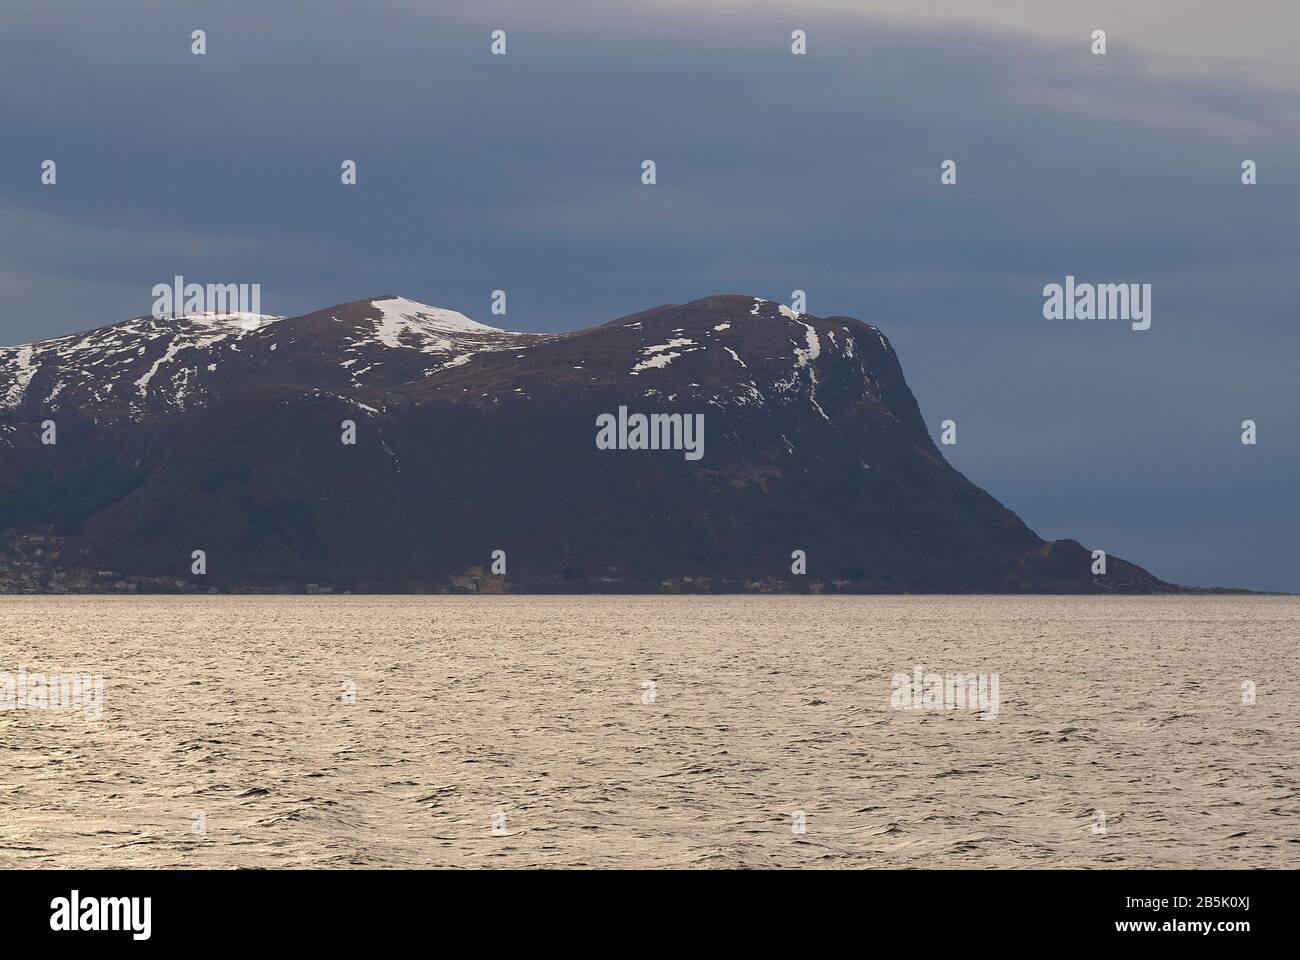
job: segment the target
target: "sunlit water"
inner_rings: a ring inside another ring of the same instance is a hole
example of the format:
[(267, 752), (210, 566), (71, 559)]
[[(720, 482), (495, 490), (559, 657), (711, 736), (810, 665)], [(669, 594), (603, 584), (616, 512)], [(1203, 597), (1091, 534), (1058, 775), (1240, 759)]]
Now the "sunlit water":
[[(12, 709), (0, 712), (0, 866), (116, 867), (463, 866), (913, 867), (1048, 866), (1300, 866), (1300, 601), (1288, 598), (659, 598), (319, 597), (99, 598), (11, 597), (0, 599), (0, 672), (79, 673), (104, 677), (103, 718), (87, 719), (85, 710)], [(892, 710), (891, 677), (924, 670), (999, 675), (998, 716), (981, 720), (974, 710)]]

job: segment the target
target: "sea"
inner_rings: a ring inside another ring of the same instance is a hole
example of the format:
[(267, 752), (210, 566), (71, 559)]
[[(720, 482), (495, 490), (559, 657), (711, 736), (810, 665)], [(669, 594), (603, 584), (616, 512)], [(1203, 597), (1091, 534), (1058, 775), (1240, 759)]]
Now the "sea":
[(0, 597), (0, 867), (660, 868), (1300, 867), (1300, 599), (1285, 597), (340, 596)]

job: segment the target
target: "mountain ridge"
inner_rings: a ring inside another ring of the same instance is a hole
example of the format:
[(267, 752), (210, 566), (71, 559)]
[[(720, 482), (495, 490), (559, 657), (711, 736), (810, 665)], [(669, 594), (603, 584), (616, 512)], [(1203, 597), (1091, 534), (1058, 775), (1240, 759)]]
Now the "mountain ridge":
[[(928, 432), (892, 345), (877, 326), (849, 317), (814, 317), (761, 298), (729, 294), (663, 305), (566, 334), (516, 333), (482, 324), (455, 312), (390, 295), (340, 304), (299, 316), (140, 318), (36, 344), (0, 349), (0, 525), (11, 544), (32, 536), (56, 538), (65, 581), (93, 590), (83, 571), (108, 570), (143, 589), (426, 591), (475, 589), (539, 592), (1184, 592), (1119, 557), (1106, 557), (1106, 574), (1092, 575), (1093, 555), (1074, 540), (1043, 541), (1013, 513), (950, 466)], [(698, 463), (650, 449), (601, 450), (595, 441), (597, 419), (620, 408), (647, 415), (700, 417), (705, 453)], [(41, 425), (53, 420), (58, 442), (41, 444)], [(192, 573), (193, 551), (204, 551), (205, 573)], [(506, 575), (491, 572), (497, 550), (505, 553)], [(351, 421), (356, 443), (342, 442)]]

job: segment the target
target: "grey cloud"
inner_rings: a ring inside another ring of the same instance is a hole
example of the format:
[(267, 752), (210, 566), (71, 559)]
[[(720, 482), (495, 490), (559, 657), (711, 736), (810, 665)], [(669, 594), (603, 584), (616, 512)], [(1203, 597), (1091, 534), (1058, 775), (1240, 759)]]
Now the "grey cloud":
[[(880, 324), (895, 343), (929, 423), (955, 415), (963, 438), (949, 457), (1046, 534), (1112, 540), (1161, 575), (1211, 583), (1232, 557), (1246, 585), (1300, 589), (1299, 522), (1276, 480), (1300, 464), (1293, 382), (1300, 340), (1289, 282), (1295, 259), (1300, 86), (1207, 58), (1204, 35), (1170, 17), (1172, 40), (1113, 7), (1112, 55), (1092, 58), (1076, 39), (1077, 16), (1009, 15), (986, 4), (966, 8), (965, 19), (907, 16), (887, 2), (847, 11), (832, 3), (791, 14), (779, 6), (507, 3), (468, 12), (416, 2), (302, 7), (277, 3), (60, 5), (13, 2), (0, 15), (0, 199), (6, 343), (64, 333), (141, 313), (151, 285), (179, 273), (196, 279), (262, 282), (266, 307), (289, 314), (386, 291), (484, 316), (491, 289), (509, 289), (513, 327), (568, 330), (661, 303), (729, 291), (783, 298), (805, 288), (813, 313), (855, 315)], [(1153, 283), (1156, 321), (1145, 335), (1103, 322), (1052, 325), (1041, 318), (1041, 285), (1066, 275)], [(1205, 562), (1165, 551), (1162, 529), (1205, 529)], [(1245, 453), (1264, 477), (1244, 511), (1234, 466)], [(1268, 425), (1261, 448), (1243, 450), (1230, 427), (1249, 415)], [(1224, 49), (1225, 59), (1263, 57), (1246, 25)], [(60, 185), (41, 188), (37, 168), (48, 156), (60, 161)], [(510, 55), (487, 56), (488, 30), (508, 29)], [(1259, 161), (1261, 185), (1243, 189), (1237, 171), (1244, 158)], [(789, 29), (810, 31), (810, 56), (789, 56)], [(938, 187), (939, 161), (958, 160), (959, 186)], [(360, 163), (358, 187), (337, 185), (343, 158)], [(641, 159), (659, 163), (659, 186), (638, 185)], [(209, 55), (188, 54), (189, 31), (208, 30)]]

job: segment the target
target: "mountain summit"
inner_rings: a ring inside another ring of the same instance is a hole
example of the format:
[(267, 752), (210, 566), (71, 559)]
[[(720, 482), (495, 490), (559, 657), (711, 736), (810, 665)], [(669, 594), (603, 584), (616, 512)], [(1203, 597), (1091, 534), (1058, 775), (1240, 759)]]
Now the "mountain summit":
[[(159, 320), (148, 316), (43, 343), (0, 349), (0, 527), (5, 530), (0, 589), (166, 589), (424, 591), (463, 589), (527, 591), (1151, 592), (1178, 589), (1113, 556), (1096, 575), (1093, 553), (1072, 540), (1045, 542), (1008, 510), (950, 466), (933, 443), (889, 341), (878, 328), (849, 317), (812, 317), (759, 297), (723, 296), (659, 307), (570, 334), (516, 334), (402, 297), (384, 295), (293, 317), (199, 314)], [(683, 456), (681, 437), (699, 444), (699, 456)], [(613, 445), (597, 437), (600, 422), (619, 436)]]

